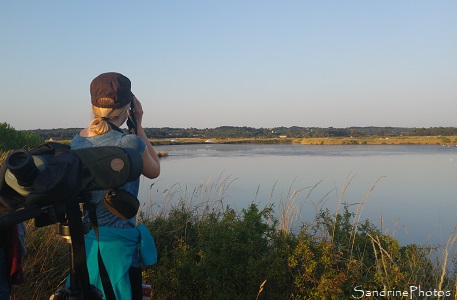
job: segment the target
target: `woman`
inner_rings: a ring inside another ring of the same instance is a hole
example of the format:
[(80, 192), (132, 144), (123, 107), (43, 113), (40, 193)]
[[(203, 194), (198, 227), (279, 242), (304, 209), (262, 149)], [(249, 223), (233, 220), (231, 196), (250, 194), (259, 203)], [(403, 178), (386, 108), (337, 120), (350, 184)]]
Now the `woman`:
[[(160, 173), (160, 166), (158, 157), (148, 139), (142, 126), (143, 110), (141, 104), (131, 91), (131, 81), (122, 74), (112, 72), (102, 74), (96, 77), (90, 85), (93, 119), (88, 127), (84, 129), (71, 140), (71, 149), (77, 149), (102, 146), (116, 146), (124, 148), (132, 148), (142, 155), (143, 165), (142, 174), (149, 178), (157, 178)], [(88, 266), (91, 283), (102, 290), (98, 266), (91, 261), (98, 251), (99, 246), (101, 252), (104, 246), (109, 248), (120, 249), (118, 244), (114, 244), (114, 238), (116, 243), (130, 244), (134, 241), (132, 253), (123, 250), (118, 254), (125, 258), (120, 262), (118, 257), (113, 261), (111, 256), (115, 255), (109, 250), (101, 254), (109, 274), (112, 268), (117, 269), (113, 272), (119, 274), (119, 267), (123, 273), (123, 283), (118, 286), (116, 282), (122, 282), (120, 278), (110, 278), (117, 298), (126, 299), (126, 286), (130, 284), (132, 299), (141, 299), (142, 290), (141, 273), (141, 263), (145, 264), (145, 259), (140, 260), (140, 256), (136, 248), (136, 242), (144, 244), (144, 227), (137, 233), (136, 217), (124, 219), (113, 214), (104, 204), (102, 199), (107, 191), (96, 191), (92, 193), (99, 230), (99, 238), (95, 237), (93, 231), (86, 236), (86, 248), (88, 259)], [(118, 128), (129, 119), (136, 119), (136, 135), (124, 133)], [(122, 189), (137, 197), (139, 188), (139, 179), (124, 184)], [(122, 263), (131, 267), (125, 271), (121, 268)], [(155, 262), (153, 258), (149, 257), (149, 264)], [(133, 105), (133, 117), (130, 109)], [(155, 245), (153, 250), (155, 254)]]

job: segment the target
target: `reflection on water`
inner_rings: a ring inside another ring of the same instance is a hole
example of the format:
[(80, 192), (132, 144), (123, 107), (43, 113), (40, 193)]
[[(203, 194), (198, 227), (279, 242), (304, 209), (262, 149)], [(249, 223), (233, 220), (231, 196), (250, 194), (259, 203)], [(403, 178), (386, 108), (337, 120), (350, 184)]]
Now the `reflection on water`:
[(276, 156), (374, 156), (419, 154), (421, 155), (443, 153), (456, 153), (457, 147), (428, 146), (426, 145), (264, 145), (260, 144), (256, 145), (238, 144), (206, 144), (204, 145), (186, 145), (164, 146), (157, 146), (158, 151), (169, 151), (171, 157), (214, 157), (267, 156), (271, 155)]
[[(313, 220), (317, 208), (323, 206), (335, 212), (339, 202), (354, 203), (366, 202), (363, 207), (362, 219), (368, 219), (377, 226), (392, 234), (404, 244), (413, 243), (445, 243), (457, 222), (454, 213), (457, 208), (457, 147), (402, 145), (311, 146), (307, 145), (181, 145), (156, 147), (158, 151), (167, 151), (169, 156), (161, 160), (161, 176), (155, 180), (143, 180), (140, 201), (145, 202), (169, 189), (176, 184), (190, 190), (221, 178), (228, 178), (230, 183), (223, 203), (239, 210), (254, 202), (263, 207), (272, 202), (277, 212), (281, 199), (286, 199), (297, 191), (295, 200), (301, 209), (301, 217), (296, 226)], [(375, 183), (374, 189), (368, 194)]]

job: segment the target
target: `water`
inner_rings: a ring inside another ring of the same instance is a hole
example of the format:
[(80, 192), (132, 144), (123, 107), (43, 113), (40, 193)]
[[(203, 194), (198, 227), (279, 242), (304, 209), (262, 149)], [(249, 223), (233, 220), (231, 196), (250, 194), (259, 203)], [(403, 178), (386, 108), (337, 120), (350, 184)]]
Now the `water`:
[(457, 223), (455, 215), (457, 208), (457, 147), (405, 145), (357, 145), (353, 146), (309, 145), (231, 145), (207, 144), (203, 145), (176, 145), (155, 147), (157, 151), (167, 151), (169, 156), (161, 160), (161, 176), (154, 180), (142, 179), (140, 201), (149, 204), (153, 203), (152, 209), (159, 208), (161, 196), (174, 189), (187, 189), (186, 195), (190, 195), (195, 188), (201, 186), (212, 188), (214, 195), (218, 193), (216, 186), (226, 183), (227, 189), (222, 202), (239, 210), (254, 202), (263, 207), (270, 203), (275, 203), (275, 211), (279, 211), (281, 199), (293, 199), (300, 213), (299, 218), (292, 224), (297, 227), (303, 222), (312, 221), (317, 209), (324, 207), (334, 211), (341, 208), (341, 203), (354, 204), (349, 207), (355, 212), (359, 203), (363, 202), (363, 210), (360, 215), (362, 220), (368, 219), (385, 232), (394, 236), (404, 245), (412, 243), (425, 244), (445, 244)]

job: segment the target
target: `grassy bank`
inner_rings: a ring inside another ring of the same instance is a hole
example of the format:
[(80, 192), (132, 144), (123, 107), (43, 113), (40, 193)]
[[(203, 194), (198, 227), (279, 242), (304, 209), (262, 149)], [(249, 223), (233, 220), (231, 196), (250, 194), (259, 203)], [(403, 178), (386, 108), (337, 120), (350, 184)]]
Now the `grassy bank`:
[(414, 145), (436, 145), (457, 146), (457, 136), (408, 136), (386, 137), (372, 137), (337, 137), (315, 138), (238, 138), (230, 138), (224, 139), (216, 138), (212, 139), (190, 138), (164, 139), (150, 139), (151, 143), (155, 145), (192, 144), (296, 144), (319, 145), (403, 145), (407, 144)]
[(178, 138), (174, 139), (149, 139), (153, 145), (169, 145), (192, 144), (289, 144), (293, 143), (293, 139), (283, 138), (213, 138), (209, 139), (197, 138)]
[(457, 136), (399, 136), (397, 137), (345, 137), (339, 138), (335, 137), (329, 138), (309, 138), (297, 139), (292, 142), (297, 143), (315, 145), (362, 145), (366, 144), (371, 145), (418, 145), (436, 145), (457, 146)]
[[(397, 136), (389, 137), (372, 136), (368, 137), (333, 137), (311, 138), (226, 138), (214, 138), (210, 139), (196, 138), (155, 139), (150, 139), (150, 142), (154, 145), (175, 145), (198, 144), (295, 144), (318, 145), (434, 145), (457, 146), (457, 136)], [(57, 142), (69, 144), (70, 141), (66, 140), (62, 140)]]

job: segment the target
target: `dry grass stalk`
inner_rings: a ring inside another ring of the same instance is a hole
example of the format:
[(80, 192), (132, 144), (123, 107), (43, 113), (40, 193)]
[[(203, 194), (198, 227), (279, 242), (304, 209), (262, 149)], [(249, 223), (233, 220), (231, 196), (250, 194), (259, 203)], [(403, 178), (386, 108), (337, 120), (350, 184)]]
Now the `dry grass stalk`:
[(268, 280), (264, 280), (261, 284), (259, 288), (259, 291), (257, 295), (256, 300), (258, 300), (260, 295), (263, 290), (264, 286), (267, 281)]
[[(451, 251), (457, 241), (457, 225), (453, 230), (449, 238), (445, 247), (443, 247), (443, 252), (441, 262), (442, 263), (440, 281), (438, 285), (439, 290), (441, 290), (444, 282), (447, 270), (447, 263), (450, 251)], [(456, 283), (456, 292), (457, 290), (457, 281)], [(456, 296), (457, 298), (457, 293)]]
[(367, 193), (365, 193), (363, 197), (361, 202), (359, 203), (358, 204), (356, 211), (352, 228), (352, 238), (351, 249), (351, 253), (353, 252), (356, 235), (357, 229), (360, 222), (361, 217), (364, 205), (365, 205), (368, 200), (371, 193), (381, 178), (385, 177), (384, 176), (380, 176), (371, 187)]
[[(190, 190), (187, 185), (183, 187), (180, 183), (176, 183), (162, 191), (156, 190), (152, 192), (148, 200), (143, 205), (142, 211), (146, 219), (159, 216), (164, 217), (174, 208), (182, 206), (186, 211), (194, 213), (197, 218), (202, 218), (207, 214), (211, 212), (223, 212), (225, 208), (224, 205), (224, 200), (227, 195), (227, 191), (232, 183), (237, 179), (233, 179), (229, 176), (224, 177), (222, 172), (217, 178), (213, 180), (209, 178), (205, 181), (202, 180), (199, 185)], [(150, 184), (150, 190), (153, 190), (155, 183)]]
[[(313, 186), (309, 186), (298, 190), (294, 190), (292, 189), (295, 182), (295, 178), (290, 186), (286, 197), (281, 196), (279, 204), (280, 226), (280, 231), (285, 232), (290, 232), (292, 229), (295, 221), (301, 219), (301, 214), (305, 201), (309, 199), (313, 190), (319, 185), (321, 181), (320, 181)], [(303, 191), (309, 189), (308, 193), (301, 203), (297, 203), (296, 200), (299, 194)], [(273, 192), (272, 190), (271, 197), (272, 199)]]
[(335, 215), (333, 227), (332, 232), (332, 240), (333, 242), (336, 227), (338, 218), (337, 217), (339, 213), (339, 209), (343, 198), (347, 188), (352, 180), (354, 179), (355, 175), (351, 177), (350, 176), (351, 173), (349, 173), (346, 177), (340, 193), (338, 198), (336, 210), (334, 215)]
[[(381, 274), (384, 273), (387, 284), (386, 286), (390, 286), (389, 283), (389, 270), (387, 266), (385, 257), (387, 256), (387, 257), (392, 263), (394, 261), (387, 251), (383, 248), (379, 239), (379, 236), (374, 237), (367, 233), (371, 240), (376, 260), (376, 266), (379, 274), (381, 278), (382, 278)], [(378, 247), (379, 251), (379, 255), (381, 260), (382, 266), (382, 271), (381, 269), (381, 265), (379, 264), (378, 253), (376, 246)]]

